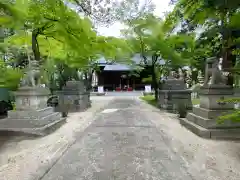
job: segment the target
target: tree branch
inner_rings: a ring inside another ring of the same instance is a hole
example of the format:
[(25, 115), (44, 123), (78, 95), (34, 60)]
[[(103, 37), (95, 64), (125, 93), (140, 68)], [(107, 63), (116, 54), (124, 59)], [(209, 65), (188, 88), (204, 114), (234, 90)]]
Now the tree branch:
[(155, 53), (154, 53), (152, 57), (152, 65), (155, 65), (159, 56)]
[[(74, 1), (77, 5), (77, 6), (81, 8), (81, 12), (82, 12), (87, 16), (91, 17), (95, 19), (99, 19), (99, 17), (94, 15), (92, 11), (91, 13), (91, 9), (90, 11), (85, 8), (83, 4), (84, 3), (79, 2), (79, 0), (74, 0)], [(96, 1), (94, 5), (97, 5)], [(106, 14), (105, 17), (107, 16)]]
[(76, 34), (72, 33), (68, 28), (64, 28), (66, 29), (68, 33), (77, 38), (78, 38)]
[(78, 0), (74, 0), (74, 1), (81, 9), (83, 13), (89, 16), (93, 14), (92, 13), (88, 11), (88, 10), (84, 8), (83, 4), (81, 4)]
[[(42, 34), (44, 30), (45, 30), (55, 25), (51, 24), (49, 23), (51, 22), (47, 22), (46, 24), (41, 27), (36, 29), (36, 33), (38, 34)], [(49, 26), (49, 24), (50, 24), (50, 25)]]
[(51, 38), (55, 39), (55, 40), (60, 42), (63, 43), (65, 43), (61, 40), (57, 39), (53, 36), (48, 35), (46, 34), (42, 34), (46, 36), (46, 38)]
[(44, 18), (50, 21), (59, 22), (59, 20), (54, 18), (49, 18), (51, 17), (44, 16)]

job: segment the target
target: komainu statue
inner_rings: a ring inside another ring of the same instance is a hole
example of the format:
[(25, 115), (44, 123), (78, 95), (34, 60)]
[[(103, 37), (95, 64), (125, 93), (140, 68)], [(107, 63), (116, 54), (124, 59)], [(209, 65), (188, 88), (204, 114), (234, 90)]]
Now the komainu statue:
[(183, 71), (181, 68), (178, 69), (179, 79), (184, 80), (185, 78)]
[(223, 74), (221, 70), (219, 68), (219, 60), (217, 58), (213, 57), (208, 59), (207, 58), (207, 62), (205, 70), (205, 78), (204, 85), (226, 85), (226, 78)]
[(177, 79), (177, 73), (174, 71), (170, 71), (168, 78), (169, 79)]
[(35, 87), (40, 85), (40, 72), (39, 65), (37, 61), (30, 61), (29, 64), (29, 66), (22, 79), (20, 85), (21, 87), (25, 86), (30, 87)]
[(197, 79), (198, 79), (199, 84), (202, 84), (200, 85), (204, 84), (204, 78), (202, 72), (203, 71), (198, 71)]

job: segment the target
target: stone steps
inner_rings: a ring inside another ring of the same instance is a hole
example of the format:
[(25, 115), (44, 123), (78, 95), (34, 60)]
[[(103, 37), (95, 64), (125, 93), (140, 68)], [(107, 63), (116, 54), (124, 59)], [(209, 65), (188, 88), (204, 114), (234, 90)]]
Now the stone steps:
[(207, 129), (196, 124), (190, 121), (185, 118), (180, 118), (180, 124), (182, 125), (195, 134), (201, 137), (208, 139), (229, 139), (231, 140), (236, 139), (240, 139), (240, 128), (222, 129)]
[(21, 119), (32, 120), (37, 118), (41, 118), (53, 113), (53, 108), (51, 107), (46, 107), (46, 108), (35, 110), (23, 110), (25, 111), (17, 110), (13, 110), (8, 112), (8, 118), (11, 119)]
[(35, 118), (34, 120), (24, 119), (12, 119), (6, 118), (1, 120), (0, 123), (0, 131), (20, 132), (30, 134), (40, 135), (44, 135), (48, 133), (46, 132), (52, 132), (48, 130), (50, 129), (54, 129), (59, 126), (55, 126), (64, 123), (66, 119), (61, 117), (61, 113), (57, 112), (53, 112), (53, 113), (46, 116), (40, 119)]
[(216, 118), (214, 119), (209, 119), (198, 115), (194, 113), (188, 113), (186, 118), (191, 122), (192, 122), (198, 125), (199, 126), (209, 129), (208, 128), (216, 129), (217, 128), (225, 128), (223, 129), (232, 128), (240, 128), (240, 124), (238, 123), (234, 123), (230, 121), (225, 121), (224, 124), (220, 124), (218, 123)]

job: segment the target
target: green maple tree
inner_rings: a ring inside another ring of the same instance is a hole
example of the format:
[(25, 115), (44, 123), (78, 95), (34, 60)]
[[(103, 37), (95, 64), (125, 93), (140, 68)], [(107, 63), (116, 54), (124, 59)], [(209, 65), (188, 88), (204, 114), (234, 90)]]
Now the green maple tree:
[[(173, 11), (170, 13), (168, 15), (165, 22), (165, 26), (168, 31), (172, 31), (181, 24), (182, 28), (184, 23), (187, 28), (183, 32), (186, 34), (190, 33), (200, 28), (199, 37), (195, 41), (196, 46), (194, 48), (197, 53), (194, 53), (193, 59), (197, 60), (198, 68), (201, 63), (204, 67), (204, 60), (208, 57), (217, 55), (223, 57), (224, 70), (228, 71), (234, 76), (235, 86), (237, 87), (239, 83), (239, 58), (236, 57), (239, 56), (239, 30), (240, 26), (239, 21), (240, 15), (239, 6), (239, 2), (234, 0), (201, 0), (197, 1), (183, 0), (177, 0), (173, 2), (175, 6)], [(240, 120), (239, 115), (239, 110), (237, 110), (231, 114), (225, 115), (220, 117), (221, 121), (227, 120), (238, 121)], [(233, 99), (229, 99), (224, 102), (229, 103), (233, 103)], [(234, 103), (240, 103), (238, 98), (234, 100)], [(229, 69), (229, 65), (225, 64), (230, 61), (232, 65)], [(203, 53), (207, 51), (201, 51), (207, 49), (208, 53)], [(229, 81), (228, 84), (233, 84), (233, 82)]]
[(129, 28), (124, 32), (129, 41), (134, 52), (140, 53), (143, 60), (144, 66), (151, 66), (151, 78), (154, 90), (155, 90), (155, 99), (158, 99), (158, 93), (159, 83), (160, 77), (164, 71), (163, 70), (159, 63), (159, 59), (165, 60), (165, 67), (171, 65), (169, 64), (176, 65), (183, 65), (184, 61), (180, 53), (175, 50), (175, 45), (176, 41), (173, 37), (168, 35), (164, 28), (164, 21), (158, 18), (157, 18), (150, 14), (140, 17), (139, 18), (131, 20), (130, 23), (127, 23)]

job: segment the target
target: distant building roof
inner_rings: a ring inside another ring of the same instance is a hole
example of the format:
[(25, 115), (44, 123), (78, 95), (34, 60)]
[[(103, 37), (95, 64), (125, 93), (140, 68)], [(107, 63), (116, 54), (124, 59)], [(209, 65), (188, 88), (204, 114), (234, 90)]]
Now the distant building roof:
[(140, 53), (136, 54), (130, 59), (132, 59), (134, 63), (139, 64), (142, 62), (142, 58), (140, 54), (138, 54)]
[[(138, 54), (140, 53), (136, 54), (130, 59), (134, 62), (132, 63), (139, 64), (142, 62), (142, 58), (140, 54)], [(111, 63), (111, 60), (106, 60), (105, 57), (101, 57), (97, 60), (98, 64), (102, 65), (103, 64), (107, 64)]]
[[(106, 60), (105, 57), (102, 57), (97, 60), (99, 66), (105, 66), (103, 70), (106, 71), (129, 71), (133, 69), (134, 68), (129, 65), (124, 64), (126, 63), (111, 63), (111, 61), (110, 60)], [(138, 65), (142, 63), (144, 63), (140, 53), (136, 53), (131, 59), (132, 61), (132, 65)], [(151, 59), (152, 61), (151, 57), (147, 57), (147, 62), (148, 60), (149, 65), (151, 65)], [(161, 59), (160, 60), (159, 58), (158, 63), (162, 64), (162, 61), (165, 61)]]
[(106, 65), (104, 69), (104, 71), (128, 71), (132, 70), (132, 67), (127, 65), (121, 64), (114, 64), (112, 65)]
[(107, 64), (107, 62), (105, 58), (103, 57), (100, 58), (96, 61), (100, 64)]

